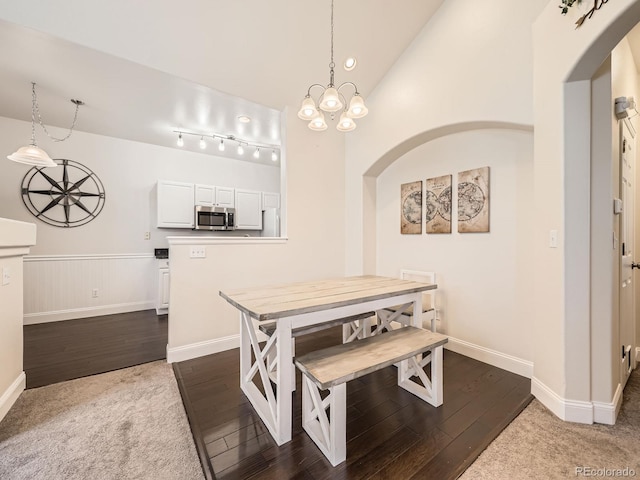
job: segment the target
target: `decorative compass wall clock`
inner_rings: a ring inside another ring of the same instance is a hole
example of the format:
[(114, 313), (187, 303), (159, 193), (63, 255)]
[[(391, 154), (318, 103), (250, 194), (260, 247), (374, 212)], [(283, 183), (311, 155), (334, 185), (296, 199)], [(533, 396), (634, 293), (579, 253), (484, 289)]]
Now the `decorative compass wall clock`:
[(48, 224), (59, 227), (76, 227), (86, 224), (98, 216), (104, 206), (105, 200), (105, 193), (103, 185), (99, 178), (89, 168), (75, 161), (64, 159), (53, 159), (61, 168), (35, 167), (28, 171), (22, 182), (22, 198), (26, 207), (35, 217)]

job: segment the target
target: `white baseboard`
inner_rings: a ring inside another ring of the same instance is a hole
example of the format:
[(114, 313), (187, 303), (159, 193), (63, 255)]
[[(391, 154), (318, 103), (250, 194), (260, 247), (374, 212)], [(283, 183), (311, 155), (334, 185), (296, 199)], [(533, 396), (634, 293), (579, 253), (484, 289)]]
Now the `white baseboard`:
[(167, 345), (167, 363), (179, 362), (232, 349), (240, 347), (240, 334), (229, 336), (211, 340), (196, 343), (178, 347), (171, 348)]
[(156, 301), (147, 301), (91, 307), (86, 307), (73, 309), (25, 314), (23, 320), (24, 325), (29, 325), (59, 321), (82, 318), (130, 312), (150, 309), (154, 309), (156, 305)]
[(597, 402), (593, 401), (593, 410), (594, 412), (593, 419), (595, 423), (614, 425), (616, 421), (619, 412), (622, 405), (623, 391), (621, 384), (618, 384), (612, 403)]
[(0, 422), (4, 418), (10, 409), (24, 390), (26, 386), (26, 376), (24, 370), (0, 397)]
[(445, 344), (445, 348), (454, 352), (497, 367), (522, 376), (527, 378), (531, 378), (533, 374), (533, 363), (529, 361), (493, 350), (452, 337), (449, 337), (449, 342)]
[(538, 379), (534, 377), (532, 379), (532, 394), (547, 408), (558, 417), (562, 420), (577, 423), (589, 424), (598, 423), (611, 425), (615, 424), (616, 419), (622, 403), (622, 390), (619, 384), (613, 398), (611, 403), (599, 402), (591, 402), (571, 400), (562, 397), (555, 393)]

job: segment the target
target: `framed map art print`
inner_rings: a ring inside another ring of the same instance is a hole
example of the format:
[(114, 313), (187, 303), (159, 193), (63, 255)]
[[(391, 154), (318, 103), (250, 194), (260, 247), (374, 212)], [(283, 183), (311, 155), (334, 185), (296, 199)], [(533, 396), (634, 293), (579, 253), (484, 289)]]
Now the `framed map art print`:
[(413, 182), (401, 185), (401, 234), (422, 234), (422, 181)]

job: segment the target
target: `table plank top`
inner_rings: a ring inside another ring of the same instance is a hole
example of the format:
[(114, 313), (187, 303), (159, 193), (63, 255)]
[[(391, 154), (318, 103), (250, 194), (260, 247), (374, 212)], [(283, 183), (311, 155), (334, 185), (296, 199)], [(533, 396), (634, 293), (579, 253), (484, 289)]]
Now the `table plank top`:
[(343, 277), (313, 281), (226, 291), (220, 291), (220, 295), (232, 305), (256, 319), (262, 321), (356, 304), (364, 302), (435, 289), (438, 285), (404, 280), (396, 278), (367, 275), (364, 276)]

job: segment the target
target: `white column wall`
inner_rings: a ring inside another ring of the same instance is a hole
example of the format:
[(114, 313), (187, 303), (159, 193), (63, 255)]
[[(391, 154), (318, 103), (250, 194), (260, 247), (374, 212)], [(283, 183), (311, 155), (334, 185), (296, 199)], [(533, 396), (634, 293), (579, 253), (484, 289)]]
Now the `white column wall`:
[(29, 252), (29, 247), (35, 244), (36, 234), (36, 225), (0, 218), (0, 279), (4, 268), (8, 271), (10, 279), (7, 285), (0, 284), (0, 422), (26, 386), (26, 380), (23, 368), (23, 326), (22, 322), (23, 276), (22, 257)]

